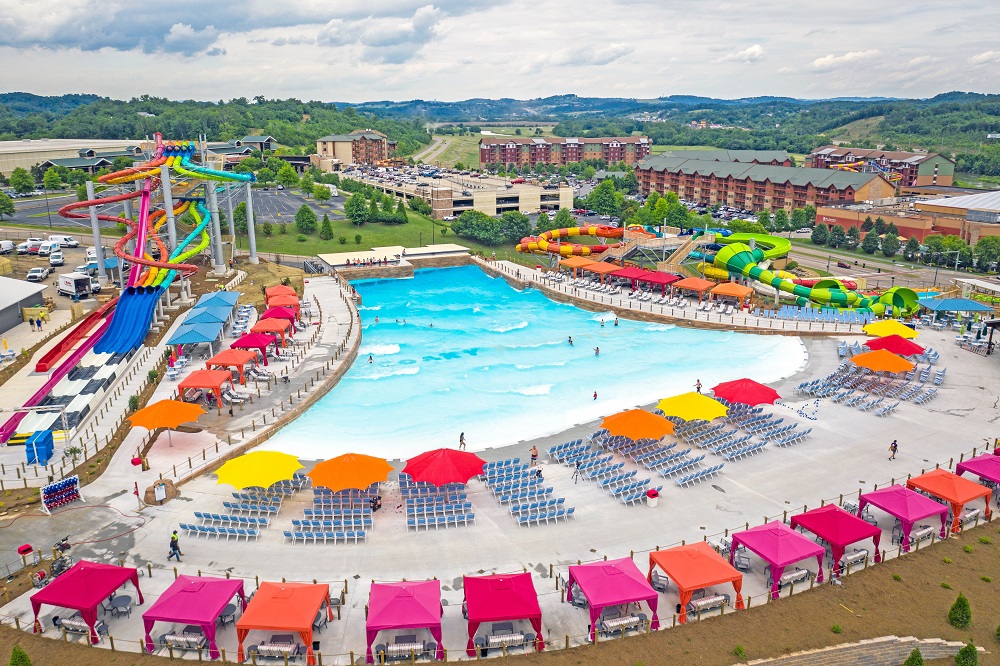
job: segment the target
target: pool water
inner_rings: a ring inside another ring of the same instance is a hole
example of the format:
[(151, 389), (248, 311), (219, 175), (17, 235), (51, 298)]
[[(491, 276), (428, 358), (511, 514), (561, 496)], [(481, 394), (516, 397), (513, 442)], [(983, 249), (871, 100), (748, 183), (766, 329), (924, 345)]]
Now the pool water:
[(690, 390), (699, 378), (706, 390), (719, 382), (747, 376), (766, 383), (793, 374), (803, 363), (805, 351), (799, 338), (687, 329), (664, 324), (618, 319), (611, 312), (597, 313), (553, 301), (536, 290), (520, 291), (474, 267), (417, 270), (413, 279), (364, 280), (353, 283), (362, 297), (362, 344), (358, 358), (339, 384), (303, 415), (280, 431), (265, 447), (321, 460), (347, 452), (361, 452), (401, 459), (434, 447), (456, 446), (463, 431), (470, 450), (501, 446), (560, 432), (577, 424)]

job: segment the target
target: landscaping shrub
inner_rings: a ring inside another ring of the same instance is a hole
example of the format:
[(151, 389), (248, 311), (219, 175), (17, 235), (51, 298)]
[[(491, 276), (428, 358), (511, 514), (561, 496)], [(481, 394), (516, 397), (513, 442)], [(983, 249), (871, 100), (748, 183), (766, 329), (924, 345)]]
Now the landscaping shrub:
[(843, 631), (842, 625), (834, 624), (831, 628), (832, 633), (837, 634), (841, 634)]
[(955, 662), (956, 666), (978, 666), (978, 652), (972, 641), (962, 648), (957, 654), (955, 658)]
[(964, 629), (968, 627), (971, 622), (971, 608), (968, 599), (960, 592), (956, 601), (949, 610), (948, 619), (949, 624), (959, 629)]
[(9, 664), (11, 666), (31, 666), (31, 662), (26, 652), (18, 645), (14, 645), (13, 647)]
[(902, 577), (898, 574), (893, 574), (892, 577), (893, 580), (897, 582), (898, 582), (902, 580)]
[[(745, 648), (741, 645), (737, 645), (733, 651), (733, 655), (739, 659), (746, 659), (747, 655)], [(1000, 629), (997, 630), (1000, 631)]]
[(951, 590), (952, 588), (949, 583), (945, 582), (942, 582), (941, 585), (942, 588)]
[(992, 543), (990, 538), (984, 536), (979, 538), (979, 543), (985, 545), (989, 545)]
[(149, 382), (154, 382), (157, 378), (159, 373), (155, 370), (149, 370), (147, 374), (147, 379), (148, 377)]
[(356, 234), (354, 238), (356, 244), (360, 246), (362, 239), (362, 235), (360, 234)]
[(967, 553), (972, 553), (973, 551), (973, 549), (971, 545), (966, 545), (965, 547), (964, 545), (963, 551)]
[(952, 559), (947, 557), (946, 556), (943, 560), (944, 564), (948, 564), (952, 563)]
[(918, 648), (914, 648), (902, 666), (924, 666), (925, 663), (922, 654)]
[(343, 245), (347, 243), (347, 237), (345, 236), (339, 236), (338, 241), (339, 243)]
[(296, 240), (299, 242), (305, 242), (309, 239), (303, 234), (299, 234)]
[(129, 412), (133, 412), (137, 410), (139, 406), (139, 395), (133, 395), (129, 397), (128, 406)]

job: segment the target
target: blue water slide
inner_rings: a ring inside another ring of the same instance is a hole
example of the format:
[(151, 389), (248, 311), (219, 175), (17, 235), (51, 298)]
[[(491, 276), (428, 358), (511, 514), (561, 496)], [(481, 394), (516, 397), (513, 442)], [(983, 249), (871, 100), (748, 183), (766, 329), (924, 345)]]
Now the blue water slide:
[(161, 293), (160, 288), (136, 287), (128, 287), (122, 293), (108, 329), (94, 348), (95, 353), (127, 353), (141, 345), (149, 329), (155, 307)]

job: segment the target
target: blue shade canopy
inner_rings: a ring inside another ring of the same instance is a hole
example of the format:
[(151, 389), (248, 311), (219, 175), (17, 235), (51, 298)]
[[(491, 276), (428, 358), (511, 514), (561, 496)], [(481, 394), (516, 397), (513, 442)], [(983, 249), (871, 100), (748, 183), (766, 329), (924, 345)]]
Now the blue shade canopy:
[(970, 299), (958, 298), (945, 298), (925, 301), (920, 301), (919, 305), (932, 311), (949, 312), (988, 312), (993, 311), (991, 307), (985, 304)]

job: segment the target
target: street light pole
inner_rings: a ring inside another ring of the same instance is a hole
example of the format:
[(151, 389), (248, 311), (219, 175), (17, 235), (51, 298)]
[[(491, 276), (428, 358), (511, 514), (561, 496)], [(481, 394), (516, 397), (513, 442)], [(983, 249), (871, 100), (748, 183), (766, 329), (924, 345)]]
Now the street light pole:
[(830, 264), (832, 259), (832, 255), (828, 255), (828, 260), (826, 270), (826, 272), (829, 276), (830, 270)]
[(51, 231), (52, 228), (52, 224), (47, 189), (43, 185), (43, 190), (46, 206), (46, 210), (48, 222)]

